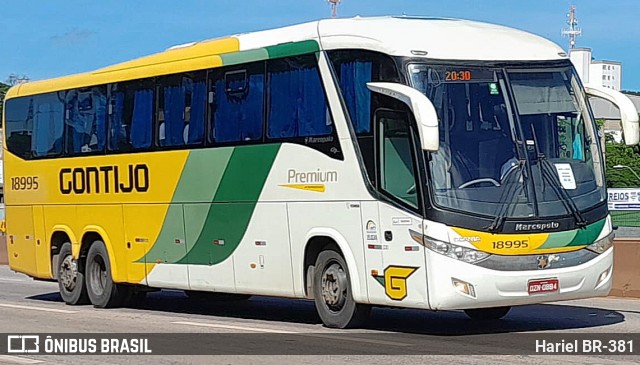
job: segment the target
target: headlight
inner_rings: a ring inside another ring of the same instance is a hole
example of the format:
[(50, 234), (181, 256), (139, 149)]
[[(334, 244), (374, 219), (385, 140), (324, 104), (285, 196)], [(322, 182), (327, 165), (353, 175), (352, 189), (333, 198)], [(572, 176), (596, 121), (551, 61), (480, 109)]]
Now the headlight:
[(411, 235), (414, 240), (430, 250), (448, 257), (456, 259), (464, 262), (473, 264), (481, 261), (489, 257), (490, 254), (470, 248), (464, 247), (441, 241), (422, 235), (417, 232), (411, 230)]
[(613, 232), (601, 239), (586, 247), (589, 250), (599, 254), (603, 253), (613, 246), (613, 241), (615, 236)]

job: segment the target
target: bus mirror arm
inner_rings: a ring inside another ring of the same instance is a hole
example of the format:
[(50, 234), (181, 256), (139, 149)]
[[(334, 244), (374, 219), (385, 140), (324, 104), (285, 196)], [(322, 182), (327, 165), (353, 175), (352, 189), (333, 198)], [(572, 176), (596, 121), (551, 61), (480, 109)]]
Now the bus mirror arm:
[(622, 128), (623, 128), (625, 144), (630, 146), (638, 144), (640, 139), (640, 131), (638, 110), (630, 99), (622, 93), (618, 91), (600, 86), (592, 85), (585, 85), (585, 90), (587, 95), (604, 99), (614, 104), (620, 111)]
[(423, 93), (411, 87), (402, 84), (381, 82), (370, 82), (366, 85), (371, 91), (394, 98), (406, 104), (412, 111), (418, 127), (418, 132), (422, 149), (426, 151), (438, 152), (439, 146), (438, 117), (435, 108), (432, 103)]

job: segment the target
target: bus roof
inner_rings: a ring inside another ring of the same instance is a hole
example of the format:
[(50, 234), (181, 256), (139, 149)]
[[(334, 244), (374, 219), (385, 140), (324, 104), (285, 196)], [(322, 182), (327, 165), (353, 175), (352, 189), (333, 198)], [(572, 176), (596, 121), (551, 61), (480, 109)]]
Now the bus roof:
[(368, 49), (398, 56), (423, 57), (440, 60), (529, 61), (567, 59), (566, 55), (560, 47), (547, 39), (519, 30), (497, 25), (466, 20), (420, 17), (401, 16), (397, 17), (358, 17), (347, 19), (327, 19), (274, 29), (242, 34), (172, 47), (159, 53), (85, 73), (53, 79), (22, 84), (12, 88), (7, 92), (6, 99), (21, 96), (182, 72), (311, 52), (321, 48), (329, 50), (349, 48)]

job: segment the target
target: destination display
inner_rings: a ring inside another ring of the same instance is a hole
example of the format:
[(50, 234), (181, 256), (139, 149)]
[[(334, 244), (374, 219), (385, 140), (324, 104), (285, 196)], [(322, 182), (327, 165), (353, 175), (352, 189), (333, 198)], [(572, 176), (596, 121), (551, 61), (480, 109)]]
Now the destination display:
[(494, 71), (489, 69), (480, 69), (458, 68), (447, 68), (444, 72), (444, 80), (446, 83), (467, 82), (494, 82), (495, 78)]

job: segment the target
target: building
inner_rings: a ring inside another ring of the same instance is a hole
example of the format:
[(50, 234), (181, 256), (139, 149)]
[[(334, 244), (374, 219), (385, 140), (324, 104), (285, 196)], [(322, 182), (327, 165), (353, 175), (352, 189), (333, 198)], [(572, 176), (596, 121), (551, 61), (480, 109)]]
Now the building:
[(593, 61), (590, 66), (590, 78), (592, 83), (601, 83), (601, 85), (619, 91), (621, 90), (622, 66), (621, 62), (609, 61)]
[[(572, 5), (567, 15), (568, 19), (567, 23), (569, 27), (562, 30), (562, 34), (570, 38), (569, 49), (569, 56), (583, 84), (606, 87), (620, 92), (622, 88), (622, 63), (614, 61), (594, 60), (592, 56), (592, 48), (576, 47), (576, 37), (581, 35), (582, 31), (578, 26), (578, 21), (576, 15), (576, 7)], [(605, 133), (611, 135), (617, 142), (621, 143), (623, 138), (619, 110), (614, 104), (606, 100), (599, 98), (590, 98), (589, 101), (591, 105), (595, 118), (604, 121), (603, 129)], [(626, 94), (636, 106), (640, 111), (640, 95)]]
[[(573, 48), (569, 50), (570, 58), (583, 84), (601, 86), (621, 91), (622, 87), (622, 63), (614, 61), (593, 60), (592, 55), (592, 50), (589, 48)], [(595, 118), (605, 121), (604, 128), (604, 132), (611, 135), (618, 142), (622, 142), (622, 131), (620, 123), (620, 113), (617, 107), (613, 104), (606, 100), (598, 98), (590, 98), (590, 103), (592, 107)], [(627, 95), (640, 111), (640, 96), (626, 94)]]
[(622, 63), (614, 61), (592, 60), (592, 52), (590, 48), (573, 48), (569, 50), (570, 58), (576, 69), (581, 79), (584, 84), (599, 85), (619, 91), (622, 89)]

